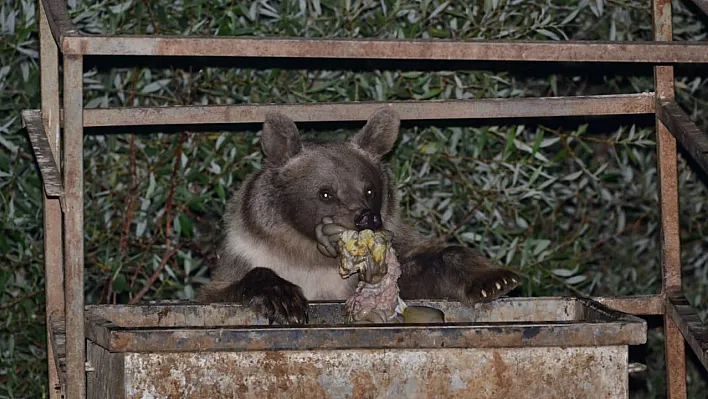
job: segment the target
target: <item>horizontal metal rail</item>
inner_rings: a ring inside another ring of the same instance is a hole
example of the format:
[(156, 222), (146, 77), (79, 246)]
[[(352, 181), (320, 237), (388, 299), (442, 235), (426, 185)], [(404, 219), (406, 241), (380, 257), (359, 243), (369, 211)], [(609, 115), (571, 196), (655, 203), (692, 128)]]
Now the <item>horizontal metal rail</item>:
[[(708, 52), (702, 51), (703, 43), (669, 42), (532, 41), (514, 41), (419, 39), (321, 38), (304, 38), (223, 37), (203, 36), (195, 37), (154, 35), (148, 36), (131, 36), (81, 35), (74, 27), (68, 14), (65, 1), (60, 0), (43, 0), (52, 34), (64, 54), (102, 55), (171, 56), (298, 58), (375, 59), (424, 60), (578, 62), (680, 63), (708, 63)], [(702, 9), (704, 0), (694, 0)]]
[(609, 42), (587, 41), (507, 41), (427, 39), (388, 40), (361, 38), (352, 39), (344, 38), (289, 38), (189, 36), (93, 36), (69, 35), (62, 38), (62, 52), (66, 54), (99, 55), (233, 57), (282, 58), (421, 60), (466, 61), (610, 62), (643, 63), (708, 63), (708, 54), (703, 43), (671, 42)]
[(52, 197), (62, 197), (64, 193), (63, 183), (57, 165), (55, 156), (52, 150), (47, 136), (44, 129), (39, 110), (26, 110), (22, 112), (22, 119), (27, 131), (40, 171), (47, 196)]
[(702, 322), (696, 312), (682, 293), (678, 293), (667, 296), (666, 309), (667, 315), (671, 318), (678, 327), (684, 338), (692, 349), (703, 366), (708, 372), (708, 326)]
[(664, 299), (662, 295), (644, 295), (640, 296), (612, 297), (592, 297), (590, 298), (606, 306), (621, 312), (636, 315), (660, 315), (664, 313)]
[(685, 150), (689, 153), (691, 157), (701, 168), (706, 173), (708, 173), (708, 134), (701, 131), (676, 102), (665, 100), (657, 100), (656, 112), (659, 118)]
[(649, 114), (654, 112), (654, 93), (639, 94), (560, 97), (485, 99), (473, 100), (370, 102), (291, 104), (280, 104), (152, 107), (96, 108), (84, 110), (84, 127), (95, 127), (149, 125), (176, 125), (262, 123), (267, 112), (278, 111), (299, 122), (366, 121), (377, 108), (388, 105), (398, 112), (402, 120), (435, 120), (550, 117)]

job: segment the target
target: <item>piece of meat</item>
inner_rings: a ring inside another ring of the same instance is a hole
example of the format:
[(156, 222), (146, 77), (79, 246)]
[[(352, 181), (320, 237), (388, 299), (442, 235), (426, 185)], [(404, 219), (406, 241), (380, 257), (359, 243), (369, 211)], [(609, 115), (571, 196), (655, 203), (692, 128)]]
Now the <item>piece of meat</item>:
[(395, 321), (397, 314), (396, 309), (399, 304), (399, 290), (397, 281), (401, 274), (401, 270), (393, 248), (389, 248), (387, 252), (386, 260), (388, 271), (378, 283), (372, 284), (362, 280), (359, 281), (355, 293), (346, 302), (345, 308), (350, 320), (356, 322), (367, 321), (373, 323), (384, 323)]
[(397, 316), (396, 308), (399, 304), (399, 292), (397, 281), (401, 274), (401, 269), (394, 250), (390, 243), (390, 233), (384, 231), (374, 232), (370, 230), (364, 230), (360, 232), (351, 230), (343, 232), (338, 242), (340, 265), (340, 275), (345, 279), (357, 273), (359, 281), (354, 294), (346, 302), (345, 307), (349, 320), (355, 322), (362, 322), (383, 323), (388, 322)]
[(357, 273), (359, 281), (354, 294), (345, 302), (345, 310), (349, 322), (360, 323), (373, 323), (377, 324), (398, 322), (411, 323), (423, 323), (444, 322), (444, 313), (437, 309), (421, 306), (408, 306), (400, 299), (398, 286), (397, 282), (402, 273), (400, 264), (395, 251), (390, 244), (391, 238), (390, 233), (385, 231), (375, 232), (366, 229), (360, 232), (349, 230), (343, 232), (338, 242), (340, 265), (340, 275), (346, 279)]

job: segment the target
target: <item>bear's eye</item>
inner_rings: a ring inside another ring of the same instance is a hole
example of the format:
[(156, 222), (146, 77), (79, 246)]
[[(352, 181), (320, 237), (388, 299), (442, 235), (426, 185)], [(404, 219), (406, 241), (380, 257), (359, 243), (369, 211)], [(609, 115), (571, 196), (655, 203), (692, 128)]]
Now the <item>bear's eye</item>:
[(331, 190), (326, 188), (324, 188), (319, 191), (319, 196), (321, 200), (326, 201), (332, 200), (334, 197), (334, 196)]
[(368, 188), (366, 189), (365, 190), (365, 196), (368, 198), (370, 198), (374, 196), (374, 192), (373, 189), (369, 188)]

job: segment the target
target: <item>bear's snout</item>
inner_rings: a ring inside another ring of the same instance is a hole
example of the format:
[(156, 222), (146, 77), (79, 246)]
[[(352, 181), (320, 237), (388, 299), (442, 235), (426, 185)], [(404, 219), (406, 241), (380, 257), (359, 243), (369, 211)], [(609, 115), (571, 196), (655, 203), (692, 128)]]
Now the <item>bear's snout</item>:
[(370, 209), (364, 209), (357, 217), (355, 221), (355, 225), (358, 231), (366, 230), (368, 229), (374, 231), (376, 231), (382, 228), (382, 222), (380, 212)]

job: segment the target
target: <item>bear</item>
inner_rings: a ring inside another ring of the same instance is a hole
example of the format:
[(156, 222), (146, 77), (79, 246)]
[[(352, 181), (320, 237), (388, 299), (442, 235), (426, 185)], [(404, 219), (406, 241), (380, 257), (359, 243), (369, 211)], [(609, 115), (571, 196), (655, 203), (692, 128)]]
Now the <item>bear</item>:
[(391, 106), (384, 106), (375, 111), (360, 130), (347, 140), (320, 142), (303, 140), (293, 119), (277, 112), (266, 113), (262, 129), (261, 146), (264, 157), (264, 167), (248, 175), (228, 202), (222, 222), (223, 229), (210, 282), (199, 289), (197, 299), (201, 303), (230, 302), (243, 304), (273, 324), (307, 324), (309, 301), (343, 301), (353, 294), (357, 283), (355, 278), (343, 279), (338, 272), (336, 241), (344, 230), (386, 230), (392, 234), (392, 244), (401, 265), (401, 275), (398, 281), (401, 299), (455, 300), (467, 305), (492, 301), (507, 294), (520, 284), (520, 275), (509, 269), (496, 266), (472, 248), (447, 243), (438, 238), (427, 238), (417, 231), (402, 217), (392, 172), (384, 158), (393, 148), (400, 130), (400, 116)]

